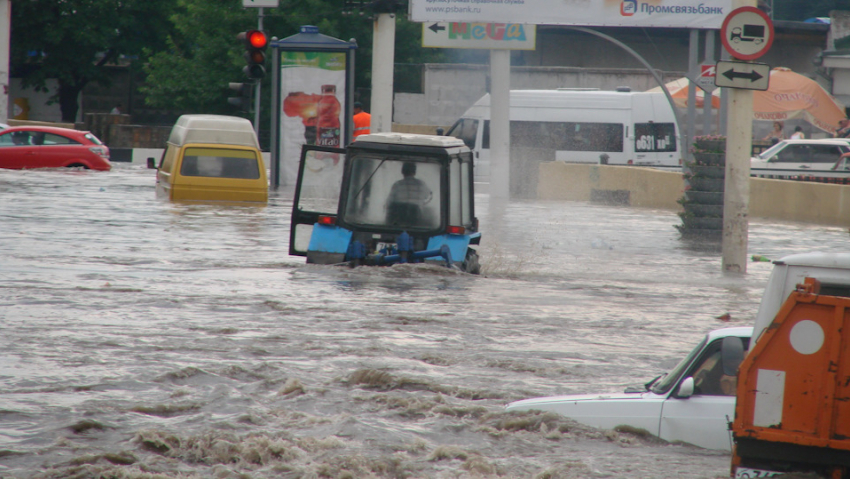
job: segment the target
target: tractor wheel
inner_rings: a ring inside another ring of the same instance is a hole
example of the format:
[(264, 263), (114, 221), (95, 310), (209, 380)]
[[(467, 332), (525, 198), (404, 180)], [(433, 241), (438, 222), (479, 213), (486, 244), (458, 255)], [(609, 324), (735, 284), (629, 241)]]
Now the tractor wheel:
[(466, 257), (462, 264), (462, 269), (466, 272), (472, 274), (480, 274), (480, 265), (478, 256), (477, 252), (473, 249), (469, 248), (467, 251)]

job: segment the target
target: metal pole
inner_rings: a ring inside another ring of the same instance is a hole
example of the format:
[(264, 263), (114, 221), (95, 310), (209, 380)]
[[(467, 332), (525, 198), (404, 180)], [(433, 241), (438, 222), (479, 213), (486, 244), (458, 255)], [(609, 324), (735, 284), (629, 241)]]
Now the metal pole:
[(371, 119), (370, 132), (375, 133), (392, 131), (393, 82), (395, 28), (395, 14), (381, 13), (376, 16), (373, 26), (372, 84), (371, 91)]
[[(711, 92), (705, 91), (704, 94), (703, 119), (703, 135), (707, 135), (711, 134), (712, 128), (712, 106), (713, 96)], [(705, 50), (704, 63), (716, 63), (714, 59), (715, 55), (715, 30), (706, 30), (705, 35)]]
[[(261, 80), (258, 80), (255, 85), (254, 100), (254, 128), (258, 138), (259, 138), (260, 113), (261, 95)], [(263, 31), (263, 8), (259, 6), (258, 11), (258, 30)]]
[(270, 189), (277, 189), (280, 184), (280, 146), (279, 115), (281, 114), (280, 103), (280, 91), (279, 87), (280, 81), (279, 65), (280, 57), (280, 51), (276, 48), (272, 48), (273, 55), (272, 60), (271, 95), (271, 105), (275, 105), (270, 112)]
[[(695, 132), (696, 98), (696, 84), (689, 79), (688, 82), (689, 87), (688, 92), (687, 117), (687, 139), (682, 146), (684, 155), (690, 161), (694, 160), (690, 151), (690, 145), (694, 142)], [(698, 69), (697, 65), (698, 61), (699, 41), (699, 30), (691, 28), (689, 42), (689, 62), (688, 67), (689, 77), (692, 78), (698, 73)]]
[[(722, 271), (734, 273), (746, 273), (748, 240), (748, 208), (750, 192), (750, 161), (752, 145), (753, 90), (729, 88), (726, 92), (729, 97), (729, 106), (728, 110), (724, 199), (722, 243)], [(744, 6), (755, 6), (755, 0), (734, 0), (732, 9)]]

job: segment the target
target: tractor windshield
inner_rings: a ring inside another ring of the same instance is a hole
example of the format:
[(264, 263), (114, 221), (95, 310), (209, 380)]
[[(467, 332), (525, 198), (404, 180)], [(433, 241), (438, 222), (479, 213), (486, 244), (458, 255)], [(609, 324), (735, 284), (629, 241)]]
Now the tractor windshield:
[(394, 229), (413, 230), (432, 230), (440, 227), (442, 206), (441, 181), (441, 164), (421, 157), (385, 157), (368, 154), (363, 154), (351, 159), (350, 182), (344, 214), (345, 221), (352, 225), (385, 227)]

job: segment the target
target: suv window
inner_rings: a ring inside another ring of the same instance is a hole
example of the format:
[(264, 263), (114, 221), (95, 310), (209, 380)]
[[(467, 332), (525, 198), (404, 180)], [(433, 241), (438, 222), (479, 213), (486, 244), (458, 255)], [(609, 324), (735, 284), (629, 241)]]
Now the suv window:
[(811, 152), (809, 145), (789, 145), (780, 151), (771, 161), (782, 163), (805, 163), (810, 162)]
[(842, 153), (840, 147), (836, 145), (811, 145), (812, 149), (811, 150), (812, 155), (811, 160), (814, 163), (834, 163), (838, 160)]

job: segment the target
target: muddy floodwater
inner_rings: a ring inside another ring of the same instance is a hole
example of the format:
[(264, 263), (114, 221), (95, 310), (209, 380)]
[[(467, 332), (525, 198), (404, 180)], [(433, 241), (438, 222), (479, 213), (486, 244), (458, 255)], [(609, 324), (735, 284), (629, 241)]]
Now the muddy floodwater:
[[(304, 264), (303, 258), (288, 256), (291, 189), (274, 191), (267, 207), (168, 204), (155, 198), (153, 172), (142, 166), (117, 163), (111, 172), (60, 170), (0, 172), (0, 478), (728, 478), (729, 454), (660, 441), (647, 435), (593, 429), (554, 415), (503, 412), (508, 401), (545, 395), (616, 391), (643, 383), (672, 366), (711, 328), (751, 324), (772, 264), (749, 262), (746, 276), (721, 274), (719, 252), (679, 238), (675, 212), (565, 202), (517, 201), (497, 205), (484, 193), (475, 196), (483, 237), (480, 251), (483, 273), (476, 277), (432, 265), (353, 269)], [(774, 258), (799, 251), (848, 251), (848, 231), (842, 228), (752, 220), (749, 253)]]

